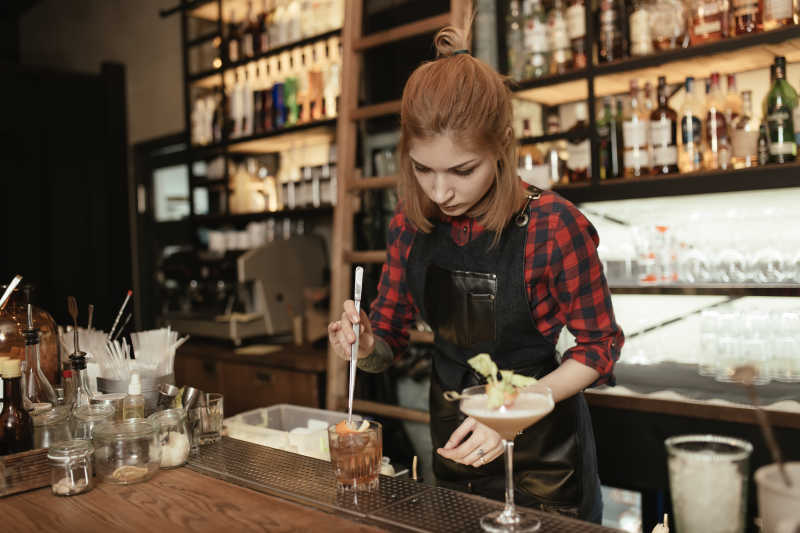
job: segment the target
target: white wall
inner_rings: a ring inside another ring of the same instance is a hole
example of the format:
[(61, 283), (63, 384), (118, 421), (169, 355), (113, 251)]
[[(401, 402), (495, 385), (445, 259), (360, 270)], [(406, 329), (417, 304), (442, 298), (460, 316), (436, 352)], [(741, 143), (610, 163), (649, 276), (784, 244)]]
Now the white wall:
[(115, 61), (126, 65), (128, 134), (130, 144), (159, 136), (179, 132), (184, 129), (183, 108), (180, 19), (177, 14), (165, 19), (159, 16), (158, 10), (178, 4), (177, 0), (42, 0), (20, 17), (20, 55), (23, 64), (75, 71), (98, 72), (103, 61)]

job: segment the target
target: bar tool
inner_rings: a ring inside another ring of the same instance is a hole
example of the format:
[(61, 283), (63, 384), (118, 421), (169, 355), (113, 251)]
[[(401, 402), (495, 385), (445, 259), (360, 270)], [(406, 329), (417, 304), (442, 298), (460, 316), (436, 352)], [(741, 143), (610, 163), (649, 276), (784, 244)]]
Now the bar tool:
[(87, 329), (90, 330), (92, 329), (93, 316), (94, 312), (94, 306), (93, 304), (89, 304), (88, 309), (88, 314)]
[[(347, 421), (348, 427), (352, 422), (352, 411), (357, 364), (360, 332), (360, 322), (352, 325), (355, 336), (355, 341), (351, 348), (351, 353), (349, 369), (348, 406), (348, 412)], [(356, 314), (360, 316), (360, 304), (362, 289), (364, 267), (358, 266), (355, 271), (354, 299)]]
[(11, 294), (19, 283), (23, 280), (21, 275), (16, 275), (9, 284), (5, 291), (0, 299), (0, 312), (4, 308)]
[(171, 384), (166, 383), (162, 383), (159, 388), (159, 392), (157, 404), (157, 410), (171, 409), (175, 398), (179, 392), (179, 388)]
[(130, 298), (132, 294), (132, 290), (128, 290), (124, 300), (118, 312), (110, 330), (108, 336), (109, 339), (114, 339), (113, 335), (117, 325), (119, 321)]
[(184, 408), (187, 412), (193, 408), (194, 408), (201, 396), (203, 397), (202, 401), (205, 405), (205, 396), (203, 392), (193, 387), (187, 386), (184, 390), (182, 398), (182, 404)]

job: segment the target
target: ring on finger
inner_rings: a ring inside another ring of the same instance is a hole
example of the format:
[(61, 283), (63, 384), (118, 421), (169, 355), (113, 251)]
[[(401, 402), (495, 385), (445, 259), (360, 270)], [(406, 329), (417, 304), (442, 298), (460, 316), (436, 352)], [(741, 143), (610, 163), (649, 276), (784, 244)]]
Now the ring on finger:
[(479, 447), (479, 448), (476, 449), (476, 454), (477, 452), (478, 457), (482, 458), (486, 453), (483, 449)]

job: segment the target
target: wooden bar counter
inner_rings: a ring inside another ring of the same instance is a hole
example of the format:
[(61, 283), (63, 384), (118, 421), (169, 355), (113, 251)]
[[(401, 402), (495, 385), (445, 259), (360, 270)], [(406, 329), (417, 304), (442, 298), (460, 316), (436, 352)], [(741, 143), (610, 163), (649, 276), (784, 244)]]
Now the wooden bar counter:
[(230, 531), (343, 531), (365, 533), (378, 533), (388, 530), (360, 523), (353, 519), (301, 505), (212, 478), (182, 467), (177, 469), (160, 471), (153, 479), (145, 483), (123, 486), (101, 483), (88, 493), (71, 497), (57, 497), (52, 495), (49, 487), (0, 499), (0, 521), (4, 533), (27, 532), (153, 532), (166, 533), (174, 531), (211, 532)]

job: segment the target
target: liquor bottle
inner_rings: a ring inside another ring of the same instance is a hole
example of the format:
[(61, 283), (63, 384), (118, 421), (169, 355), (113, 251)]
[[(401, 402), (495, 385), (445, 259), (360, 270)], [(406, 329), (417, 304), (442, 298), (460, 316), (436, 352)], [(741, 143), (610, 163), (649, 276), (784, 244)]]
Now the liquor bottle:
[(257, 18), (256, 25), (257, 23), (257, 38), (254, 44), (257, 53), (262, 54), (268, 51), (270, 47), (269, 36), (269, 15), (270, 11), (269, 9), (268, 0), (262, 0), (262, 9)]
[(55, 407), (57, 403), (56, 395), (52, 386), (44, 375), (41, 368), (39, 329), (34, 327), (32, 306), (28, 303), (27, 310), (27, 321), (28, 327), (23, 332), (25, 339), (25, 361), (22, 369), (23, 379), (23, 390), (25, 396), (33, 406), (34, 409)]
[(709, 170), (726, 169), (730, 164), (730, 149), (727, 126), (724, 111), (725, 104), (720, 86), (719, 73), (713, 72), (710, 78), (710, 84), (706, 104), (706, 149), (704, 153), (704, 168)]
[(794, 9), (792, 0), (764, 0), (763, 7), (763, 29), (767, 31), (788, 25), (794, 24)]
[(775, 81), (767, 95), (767, 125), (769, 141), (770, 162), (780, 164), (795, 161), (797, 150), (794, 134), (793, 112), (797, 105), (797, 94), (785, 79), (786, 57), (779, 56), (775, 58)]
[(282, 46), (288, 42), (288, 25), (287, 2), (286, 0), (277, 0), (277, 5), (275, 11), (273, 22), (275, 28), (274, 39), (270, 42), (274, 43), (273, 46)]
[(761, 122), (759, 129), (759, 133), (757, 149), (758, 157), (758, 163), (760, 166), (767, 165), (770, 161), (769, 144), (769, 137), (766, 122)]
[(571, 45), (572, 53), (572, 68), (577, 69), (585, 68), (587, 64), (587, 55), (585, 47), (586, 27), (586, 8), (583, 0), (570, 0), (570, 4), (566, 11), (567, 25), (567, 30)]
[(549, 62), (550, 44), (547, 37), (547, 22), (545, 12), (542, 6), (541, 0), (524, 0), (524, 34), (523, 76), (527, 79), (541, 77), (549, 73)]
[(3, 406), (0, 412), (0, 456), (27, 451), (33, 449), (33, 439), (34, 433), (32, 416), (23, 408), (23, 398), (20, 360), (14, 359), (0, 360), (0, 373), (3, 377)]
[(257, 31), (255, 28), (255, 20), (253, 17), (252, 0), (248, 0), (246, 14), (240, 26), (240, 51), (242, 58), (250, 58), (254, 56), (255, 51), (254, 42), (254, 38)]
[(653, 155), (652, 164), (652, 174), (666, 174), (678, 172), (677, 127), (677, 112), (668, 106), (668, 88), (665, 77), (661, 76), (658, 80), (658, 107), (650, 114), (650, 143)]
[(762, 4), (761, 0), (732, 0), (731, 7), (733, 22), (733, 34), (738, 35), (760, 32), (763, 27), (763, 17)]
[(301, 29), (301, 9), (299, 0), (289, 0), (286, 13), (287, 13), (287, 40), (292, 43), (298, 41), (302, 38)]
[(724, 106), (724, 112), (729, 131), (733, 128), (736, 120), (742, 111), (743, 101), (737, 89), (736, 76), (735, 74), (727, 74), (727, 89)]
[(686, 173), (702, 169), (703, 136), (702, 138), (702, 118), (704, 114), (704, 107), (697, 93), (694, 77), (687, 77), (684, 84), (685, 93), (684, 102), (680, 112), (681, 122), (681, 142), (679, 154), (679, 172)]
[(572, 53), (564, 7), (563, 0), (555, 0), (554, 6), (550, 13), (548, 22), (550, 37), (550, 48), (552, 52), (551, 65), (551, 73), (556, 74), (561, 74), (567, 71), (570, 67), (572, 63)]
[(508, 53), (508, 72), (510, 77), (515, 80), (519, 80), (523, 79), (523, 72), (526, 64), (525, 55), (525, 23), (520, 6), (520, 0), (511, 0), (506, 21), (507, 34), (506, 35), (506, 42)]
[(752, 91), (747, 90), (742, 92), (742, 112), (736, 120), (732, 128), (732, 161), (734, 168), (742, 168), (754, 166), (758, 165), (758, 149), (759, 127), (753, 116), (752, 101)]
[(230, 16), (228, 22), (229, 27), (228, 40), (228, 61), (232, 63), (241, 59), (240, 51), (240, 43), (239, 26), (236, 22), (235, 17), (235, 13), (233, 9), (230, 10)]
[(633, 79), (630, 83), (630, 101), (625, 111), (623, 119), (624, 167), (625, 177), (640, 176), (648, 173), (650, 167), (648, 135), (649, 125), (649, 115), (646, 111), (642, 102), (637, 80)]
[(74, 388), (74, 395), (71, 401), (74, 410), (84, 405), (89, 405), (91, 402), (92, 395), (86, 363), (86, 356), (85, 352), (77, 352), (70, 355), (73, 370)]
[(625, 57), (626, 43), (626, 35), (623, 26), (625, 15), (624, 7), (619, 0), (600, 0), (598, 19), (598, 58), (600, 62), (611, 62)]
[(686, 6), (682, 0), (657, 0), (650, 5), (650, 15), (649, 19), (654, 47), (657, 50), (667, 50), (685, 46), (687, 30), (686, 23)]
[(576, 123), (567, 131), (568, 137), (567, 148), (568, 158), (566, 163), (567, 167), (568, 182), (575, 183), (589, 181), (591, 174), (591, 166), (590, 143), (587, 133), (587, 111), (585, 102), (578, 102), (575, 107), (575, 111)]
[(692, 0), (690, 11), (690, 19), (689, 28), (690, 42), (692, 46), (703, 44), (719, 40), (727, 36), (728, 16), (728, 4), (726, 0)]
[(652, 54), (654, 50), (651, 28), (650, 15), (651, 6), (649, 0), (634, 0), (632, 11), (630, 15), (629, 23), (630, 33), (630, 56), (642, 56)]
[[(620, 178), (623, 174), (623, 150), (621, 112), (621, 106), (619, 112), (615, 112), (613, 101), (611, 97), (605, 97), (603, 107), (603, 113), (597, 122), (600, 147), (600, 163), (599, 176), (601, 180)], [(621, 101), (617, 101), (617, 105), (621, 105)]]

